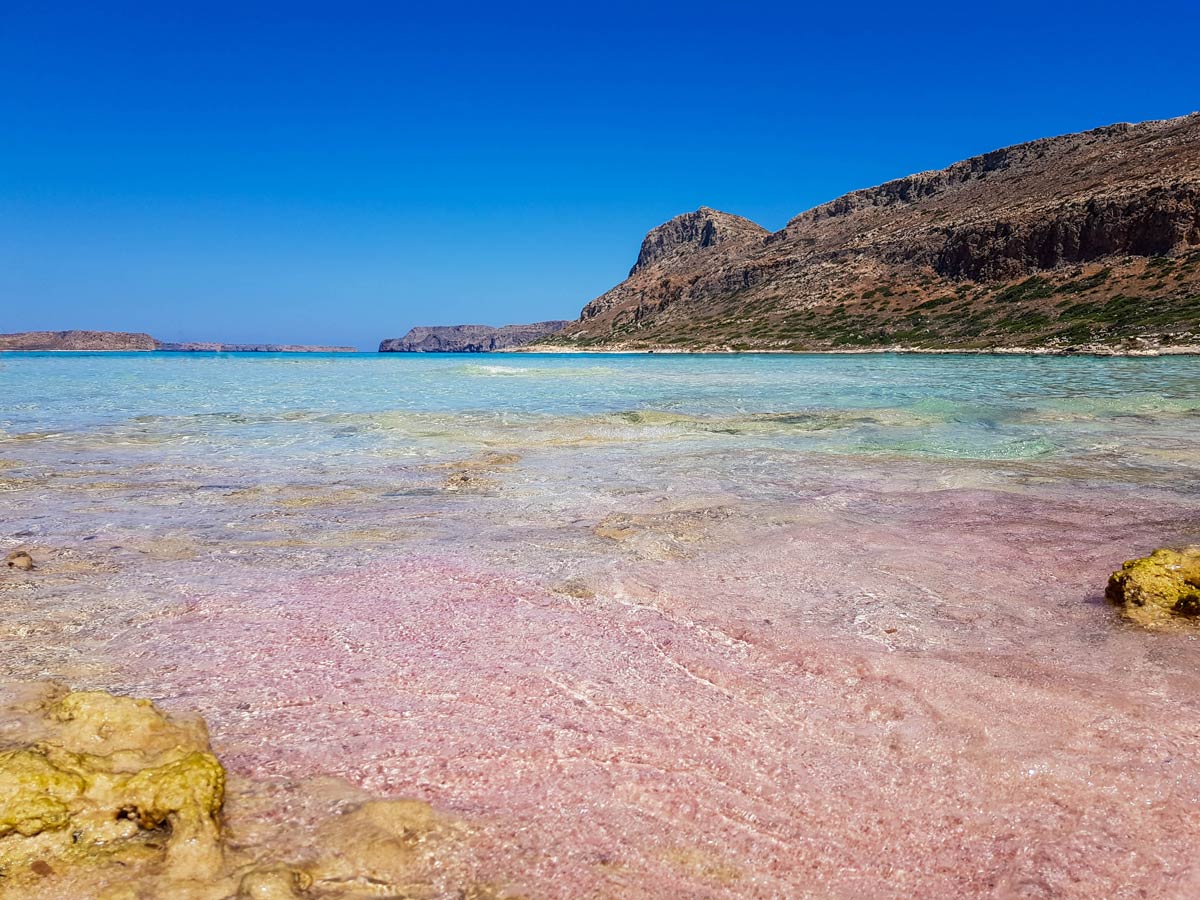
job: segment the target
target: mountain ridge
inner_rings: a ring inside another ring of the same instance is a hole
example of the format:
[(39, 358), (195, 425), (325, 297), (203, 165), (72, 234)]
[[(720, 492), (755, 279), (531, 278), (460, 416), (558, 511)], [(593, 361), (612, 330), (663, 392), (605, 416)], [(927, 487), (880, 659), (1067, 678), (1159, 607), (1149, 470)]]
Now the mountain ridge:
[[(848, 193), (797, 215), (773, 234), (746, 219), (703, 207), (650, 230), (628, 278), (584, 306), (579, 319), (542, 344), (547, 348), (670, 349), (824, 349), (911, 346), (931, 349), (1143, 344), (1200, 345), (1200, 113), (1137, 124), (1124, 123), (1026, 142)], [(705, 219), (726, 226), (721, 240), (700, 240), (696, 224)], [(663, 252), (664, 234), (676, 238)]]

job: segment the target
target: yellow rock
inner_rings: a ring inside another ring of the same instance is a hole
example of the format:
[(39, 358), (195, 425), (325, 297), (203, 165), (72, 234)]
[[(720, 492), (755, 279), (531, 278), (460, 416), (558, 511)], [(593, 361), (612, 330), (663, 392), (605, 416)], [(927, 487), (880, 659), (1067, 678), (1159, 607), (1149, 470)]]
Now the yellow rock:
[(1190, 617), (1200, 615), (1200, 546), (1180, 550), (1158, 549), (1149, 556), (1128, 561), (1109, 578), (1106, 595), (1109, 600), (1121, 606), (1126, 617), (1142, 624), (1160, 623), (1179, 616)]
[(109, 756), (113, 765), (119, 768), (125, 752), (132, 751), (127, 771), (145, 766), (145, 757), (176, 749), (208, 749), (207, 729), (201, 719), (166, 717), (148, 700), (116, 696), (98, 691), (68, 693), (50, 706), (49, 715), (57, 725), (56, 742), (74, 752)]
[(14, 833), (30, 838), (47, 830), (64, 829), (70, 821), (72, 809), (77, 803), (87, 787), (85, 779), (75, 774), (62, 770), (50, 762), (42, 752), (27, 749), (0, 753), (0, 838)]
[(79, 692), (52, 699), (46, 708), (39, 740), (28, 746), (0, 753), (0, 871), (23, 871), (35, 866), (56, 870), (45, 861), (58, 857), (74, 864), (134, 863), (157, 860), (170, 878), (211, 880), (222, 869), (219, 816), (224, 794), (224, 769), (209, 750), (202, 723), (170, 720), (148, 702), (97, 692)]
[(32, 557), (27, 551), (15, 551), (8, 554), (6, 558), (6, 563), (9, 568), (16, 568), (25, 571), (32, 570), (35, 566)]
[[(446, 882), (463, 847), (467, 827), (438, 814), (422, 800), (373, 799), (341, 782), (311, 808), (346, 810), (313, 823), (311, 833), (295, 834), (296, 822), (278, 822), (278, 798), (252, 816), (246, 802), (248, 783), (234, 782), (239, 795), (231, 805), (231, 839), (226, 846), (222, 817), (226, 773), (210, 751), (203, 721), (167, 716), (148, 702), (96, 692), (68, 692), (56, 685), (11, 691), (0, 710), (10, 748), (0, 751), (0, 900), (300, 900), (304, 898), (433, 897)], [(502, 895), (475, 886), (464, 868), (461, 896), (482, 900)]]

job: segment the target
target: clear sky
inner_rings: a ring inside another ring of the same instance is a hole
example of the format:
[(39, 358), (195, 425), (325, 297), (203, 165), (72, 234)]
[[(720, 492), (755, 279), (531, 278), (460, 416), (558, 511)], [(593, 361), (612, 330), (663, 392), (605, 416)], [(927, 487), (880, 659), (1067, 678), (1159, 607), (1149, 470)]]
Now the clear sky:
[(646, 230), (680, 212), (708, 204), (779, 229), (793, 214), (845, 192), (1020, 141), (1107, 124), (1180, 115), (1200, 108), (1200, 4), (1193, 2), (823, 3), (566, 3), (162, 2), (4, 2), (0, 2), (0, 331), (78, 328), (146, 330), (163, 339), (348, 343), (367, 348), (416, 324), (503, 323), (575, 317), (583, 304), (624, 277)]

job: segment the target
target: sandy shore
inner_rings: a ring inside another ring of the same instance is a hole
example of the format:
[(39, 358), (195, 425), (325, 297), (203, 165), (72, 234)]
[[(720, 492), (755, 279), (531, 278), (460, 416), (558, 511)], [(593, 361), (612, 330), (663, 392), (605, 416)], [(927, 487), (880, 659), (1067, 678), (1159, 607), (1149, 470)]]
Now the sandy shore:
[(627, 354), (773, 354), (796, 355), (922, 354), (939, 355), (1015, 355), (1060, 356), (1144, 357), (1200, 355), (1200, 344), (1146, 348), (1114, 348), (1100, 345), (1075, 347), (1068, 349), (1036, 347), (948, 348), (926, 348), (901, 345), (861, 348), (793, 350), (773, 349), (755, 349), (735, 350), (730, 348), (716, 347), (696, 350), (673, 347), (658, 347), (642, 349), (628, 349), (619, 345), (612, 347), (586, 347), (547, 345), (531, 345), (494, 351), (498, 353)]

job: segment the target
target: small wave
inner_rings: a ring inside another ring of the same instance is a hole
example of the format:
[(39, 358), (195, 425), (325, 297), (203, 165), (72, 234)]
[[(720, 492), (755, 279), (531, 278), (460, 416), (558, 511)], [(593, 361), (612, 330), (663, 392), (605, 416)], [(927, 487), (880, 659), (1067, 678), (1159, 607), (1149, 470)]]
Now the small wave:
[(454, 369), (459, 373), (476, 377), (536, 377), (558, 378), (573, 377), (591, 377), (615, 375), (617, 370), (604, 367), (528, 367), (509, 365), (483, 364), (465, 364)]

